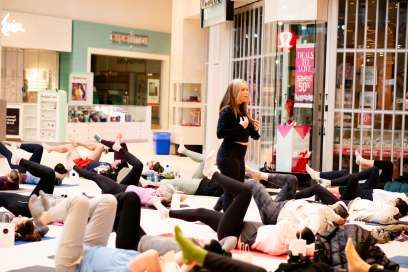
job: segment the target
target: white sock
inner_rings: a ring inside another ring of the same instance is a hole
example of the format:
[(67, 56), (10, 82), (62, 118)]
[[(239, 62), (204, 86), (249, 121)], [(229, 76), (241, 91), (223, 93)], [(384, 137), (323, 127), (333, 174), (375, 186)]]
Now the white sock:
[(177, 150), (178, 153), (183, 154), (186, 150), (185, 146), (184, 145), (181, 141)]
[(317, 171), (313, 169), (307, 164), (306, 165), (306, 171), (310, 176), (313, 180), (319, 180), (320, 178), (320, 172)]
[(207, 177), (209, 179), (211, 179), (214, 173), (218, 171), (219, 173), (219, 170), (215, 164), (216, 158), (215, 160), (216, 153), (213, 151), (211, 151), (207, 156), (205, 160), (205, 164), (203, 170), (203, 175)]
[(331, 185), (331, 180), (319, 178), (318, 180), (317, 180), (320, 185), (324, 187), (330, 187)]
[(161, 203), (160, 199), (156, 198), (158, 199), (153, 202), (153, 206), (159, 211), (160, 217), (161, 219), (165, 219), (169, 218), (169, 210)]
[(355, 152), (356, 160), (355, 161), (357, 165), (360, 165), (362, 157), (360, 153), (356, 150)]

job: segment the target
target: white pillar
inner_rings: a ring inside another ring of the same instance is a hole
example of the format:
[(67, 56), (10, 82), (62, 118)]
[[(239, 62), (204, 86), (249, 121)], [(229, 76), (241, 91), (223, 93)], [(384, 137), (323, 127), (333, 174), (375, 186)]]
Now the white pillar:
[[(6, 128), (6, 123), (5, 119), (6, 113), (6, 102), (5, 100), (6, 96), (3, 88), (0, 88), (0, 135), (0, 141), (1, 141), (5, 140)], [(0, 14), (4, 13), (3, 12), (3, 0), (0, 0)], [(2, 51), (1, 40), (1, 33), (0, 36), (0, 64), (1, 62), (1, 55)], [(1, 69), (0, 74), (0, 87), (1, 85), (1, 71), (3, 71), (3, 69)]]
[(335, 87), (336, 77), (336, 66), (337, 30), (338, 8), (338, 0), (331, 0), (330, 3), (328, 13), (327, 36), (326, 71), (325, 94), (325, 108), (324, 121), (323, 125), (324, 129), (323, 146), (322, 170), (325, 171), (333, 170), (333, 150), (334, 131), (335, 113), (334, 115), (336, 86)]
[(221, 141), (217, 139), (216, 134), (217, 124), (219, 113), (219, 106), (222, 98), (232, 77), (231, 67), (232, 51), (232, 41), (233, 27), (232, 22), (227, 22), (210, 27), (209, 32), (208, 72), (207, 77), (207, 97), (206, 118), (205, 147), (206, 151), (219, 149), (218, 148)]

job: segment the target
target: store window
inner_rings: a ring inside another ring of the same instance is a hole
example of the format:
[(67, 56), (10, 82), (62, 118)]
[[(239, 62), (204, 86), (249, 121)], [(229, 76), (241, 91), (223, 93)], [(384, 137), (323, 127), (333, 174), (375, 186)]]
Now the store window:
[(41, 90), (54, 90), (58, 89), (59, 53), (54, 51), (26, 49), (3, 47), (2, 50), (2, 61), (1, 86), (7, 102), (14, 102), (18, 103), (23, 102), (28, 102), (37, 103), (37, 92)]
[(161, 61), (144, 59), (99, 55), (94, 54), (91, 58), (91, 70), (94, 74), (94, 104), (131, 105), (139, 105), (144, 106), (149, 104), (152, 108), (152, 128), (160, 128), (160, 98), (161, 88), (160, 84), (161, 80)]
[(355, 163), (353, 154), (356, 149), (366, 157), (372, 159), (384, 159), (394, 161), (394, 175), (399, 175), (407, 171), (408, 143), (406, 117), (408, 112), (407, 75), (407, 46), (406, 42), (407, 34), (407, 1), (391, 0), (339, 0), (337, 55), (335, 107), (333, 169), (349, 169), (356, 172), (359, 168)]

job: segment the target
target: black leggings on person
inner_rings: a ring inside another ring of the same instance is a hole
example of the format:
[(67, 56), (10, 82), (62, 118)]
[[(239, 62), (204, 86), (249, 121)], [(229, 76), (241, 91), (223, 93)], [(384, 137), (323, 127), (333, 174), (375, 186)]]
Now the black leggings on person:
[[(245, 178), (245, 157), (247, 146), (232, 142), (227, 141), (223, 141), (218, 151), (217, 156), (217, 165), (222, 174), (238, 181), (243, 182)], [(225, 192), (218, 200), (216, 206), (216, 210), (220, 210), (221, 206), (225, 212), (232, 201), (233, 197), (230, 192)]]
[(224, 256), (214, 253), (209, 251), (206, 256), (204, 260), (203, 267), (211, 271), (235, 272), (268, 272), (265, 269), (251, 264), (247, 262), (245, 262)]
[[(38, 195), (40, 190), (41, 190), (48, 194), (53, 194), (54, 187), (55, 181), (55, 172), (51, 168), (29, 160), (21, 159), (19, 165), (31, 173), (31, 174), (40, 178), (39, 182), (33, 190), (30, 196), (34, 194)], [(17, 216), (19, 215), (29, 217), (31, 217), (31, 213), (28, 207), (29, 196), (14, 193), (4, 192), (0, 192), (0, 206), (5, 208)]]
[[(32, 154), (29, 160), (40, 164), (42, 156), (43, 152), (43, 148), (42, 145), (36, 144), (21, 144), (19, 148), (28, 152)], [(17, 169), (19, 172), (24, 173), (26, 172), (26, 169), (20, 165), (15, 165), (11, 163), (12, 152), (7, 148), (4, 144), (0, 143), (0, 154), (1, 154), (6, 158), (11, 169)]]
[(40, 164), (36, 162), (24, 159), (21, 159), (19, 165), (19, 166), (23, 167), (28, 171), (34, 176), (40, 178), (39, 182), (38, 183), (32, 192), (31, 195), (35, 194), (38, 195), (40, 190), (41, 190), (48, 194), (53, 194), (54, 186), (55, 182), (55, 174), (54, 170), (46, 166)]
[(116, 247), (123, 249), (137, 250), (138, 244), (141, 237), (145, 234), (140, 226), (141, 206), (141, 202), (139, 197), (136, 193), (132, 192), (123, 192), (115, 195), (118, 203), (117, 208), (113, 230), (116, 232)]
[(323, 186), (316, 184), (304, 189), (300, 191), (295, 194), (295, 199), (310, 198), (308, 197), (316, 196), (320, 199), (322, 203), (326, 205), (330, 205), (336, 203), (338, 200), (338, 198), (325, 188)]
[[(362, 171), (357, 174), (359, 180), (366, 180), (366, 182), (360, 185), (362, 189), (383, 189), (385, 183), (392, 180), (393, 169), (393, 165), (391, 161), (374, 160), (374, 166)], [(345, 170), (338, 171), (320, 172), (320, 178), (331, 180), (331, 186), (347, 186), (349, 183), (349, 179), (351, 175)], [(381, 169), (381, 174), (379, 173)]]
[(194, 209), (172, 210), (170, 212), (170, 217), (192, 222), (196, 221), (200, 221), (206, 224), (217, 232), (218, 237), (220, 240), (228, 236), (232, 236), (239, 237), (242, 229), (245, 215), (252, 197), (249, 187), (245, 184), (228, 177), (220, 173), (216, 172), (212, 178), (213, 182), (218, 182), (223, 187), (224, 191), (229, 193), (234, 197), (231, 204), (225, 212), (223, 213), (203, 208)]
[(119, 152), (122, 153), (125, 159), (129, 164), (133, 166), (127, 175), (123, 178), (121, 183), (119, 184), (115, 181), (108, 177), (94, 173), (96, 172), (86, 170), (77, 166), (74, 166), (74, 170), (78, 172), (79, 175), (83, 177), (94, 181), (101, 189), (103, 194), (117, 194), (125, 191), (128, 185), (133, 185), (137, 186), (143, 169), (143, 165), (142, 162), (129, 152), (121, 148)]
[[(348, 182), (347, 186), (339, 187), (341, 195), (340, 200), (347, 201), (352, 200), (359, 197), (366, 199), (372, 200), (372, 195), (373, 189), (366, 189), (360, 188), (358, 175), (353, 174), (348, 177)], [(328, 205), (336, 203), (339, 199), (333, 194), (321, 185), (316, 184), (304, 189), (300, 191), (295, 194), (295, 199), (307, 198), (309, 197), (316, 196), (320, 199), (322, 203)]]

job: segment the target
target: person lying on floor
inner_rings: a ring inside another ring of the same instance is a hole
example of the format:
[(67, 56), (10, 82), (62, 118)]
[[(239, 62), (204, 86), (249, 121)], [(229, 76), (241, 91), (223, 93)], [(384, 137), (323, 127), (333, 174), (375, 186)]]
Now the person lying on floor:
[(319, 172), (313, 169), (308, 165), (306, 165), (306, 170), (312, 179), (317, 181), (321, 185), (325, 187), (335, 187), (340, 186), (340, 193), (342, 189), (342, 186), (346, 186), (350, 181), (352, 179), (358, 178), (358, 180), (365, 180), (365, 182), (359, 185), (360, 193), (363, 197), (366, 190), (369, 195), (373, 189), (384, 189), (385, 182), (392, 181), (393, 169), (393, 164), (391, 161), (379, 160), (373, 160), (365, 159), (360, 155), (358, 151), (355, 151), (356, 159), (356, 164), (368, 169), (366, 169), (356, 174), (351, 174), (346, 170), (322, 172)]
[[(22, 144), (10, 142), (4, 142), (0, 144), (0, 154), (6, 158), (9, 165), (11, 169), (9, 173), (4, 176), (0, 176), (0, 190), (19, 190), (19, 184), (30, 184), (37, 185), (39, 181), (39, 178), (33, 175), (23, 167), (16, 165), (11, 162), (12, 155), (12, 151), (20, 149), (33, 154), (28, 159), (37, 163), (41, 163), (41, 160), (43, 151), (43, 147), (38, 144)], [(63, 179), (66, 175), (68, 171), (63, 164), (57, 164), (54, 169), (56, 178), (55, 181), (57, 185), (61, 184)], [(9, 148), (6, 147), (8, 144)]]
[[(100, 161), (101, 156), (105, 150), (104, 145), (100, 143), (92, 143), (74, 142), (71, 144), (67, 144), (55, 146), (44, 144), (44, 149), (50, 152), (67, 153), (66, 159), (66, 163), (68, 168), (71, 166), (72, 162), (77, 166), (84, 169), (102, 174), (112, 178), (116, 180), (118, 173), (122, 168), (126, 167), (126, 164), (123, 164), (121, 160), (116, 160), (112, 163), (104, 162)], [(84, 157), (81, 156), (77, 149), (78, 146), (81, 146), (91, 151), (91, 152), (88, 156)], [(123, 147), (127, 149), (126, 145)]]
[(286, 220), (282, 220), (275, 225), (266, 225), (256, 222), (245, 222), (244, 218), (251, 200), (252, 196), (250, 188), (247, 184), (239, 182), (220, 173), (216, 166), (212, 165), (207, 161), (204, 171), (205, 175), (214, 182), (219, 183), (223, 190), (235, 196), (230, 205), (224, 213), (203, 208), (193, 209), (167, 210), (163, 205), (159, 209), (162, 218), (170, 217), (185, 220), (191, 222), (200, 221), (206, 224), (217, 232), (218, 240), (223, 240), (229, 237), (235, 238), (232, 249), (236, 245), (247, 244), (251, 249), (261, 251), (271, 255), (279, 255), (287, 253), (289, 241), (300, 237), (306, 240), (308, 244), (314, 243), (314, 233), (307, 227), (303, 226), (299, 227)]
[[(349, 210), (350, 216), (353, 212), (353, 220), (362, 220), (368, 222), (372, 222), (386, 224), (396, 223), (398, 219), (406, 215), (408, 211), (407, 198), (405, 194), (401, 193), (388, 192), (380, 189), (367, 189), (359, 184), (359, 177), (356, 173), (338, 178), (341, 179), (346, 178), (345, 185), (338, 189), (331, 189), (330, 191), (326, 188), (318, 184), (313, 185), (295, 193), (293, 198), (297, 199), (308, 198), (313, 196), (317, 196), (323, 204), (332, 205), (340, 200), (348, 203), (355, 198), (353, 206), (349, 206)], [(270, 174), (260, 172), (253, 169), (248, 169), (248, 171), (256, 180), (268, 179)], [(378, 171), (373, 168), (367, 172), (375, 173), (378, 177)], [(342, 175), (340, 172), (332, 172), (333, 176)], [(340, 199), (333, 192), (340, 194)], [(377, 161), (377, 165), (382, 163)], [(317, 174), (310, 175), (319, 175), (318, 171)], [(360, 198), (368, 199), (365, 200)]]
[(170, 184), (162, 184), (156, 189), (139, 187), (138, 185), (143, 167), (143, 163), (124, 148), (117, 142), (112, 147), (116, 152), (121, 153), (126, 162), (130, 164), (132, 167), (125, 177), (122, 179), (121, 183), (118, 183), (108, 177), (96, 173), (92, 171), (89, 171), (76, 165), (73, 168), (80, 176), (93, 181), (99, 186), (104, 194), (116, 194), (130, 191), (134, 192), (140, 197), (142, 205), (149, 206), (155, 206), (157, 202), (170, 203), (173, 195), (176, 191)]
[[(306, 226), (310, 228), (314, 234), (318, 233), (323, 235), (331, 231), (335, 226), (344, 224), (348, 216), (347, 207), (343, 202), (339, 201), (332, 202), (328, 205), (317, 203), (313, 203), (300, 198), (296, 197), (297, 182), (297, 178), (292, 175), (262, 173), (246, 166), (247, 171), (254, 179), (245, 181), (251, 190), (256, 204), (259, 210), (261, 219), (264, 224), (275, 224), (286, 219), (296, 226)], [(273, 200), (269, 194), (265, 187), (258, 181), (262, 179), (267, 180), (277, 186), (282, 188)]]
[(180, 179), (182, 178), (174, 179), (165, 179), (161, 180), (161, 183), (166, 184), (170, 184), (175, 187), (177, 191), (180, 191), (186, 194), (191, 195), (216, 196), (222, 195), (223, 191), (221, 186), (217, 183), (212, 182), (206, 177), (202, 173), (204, 165), (205, 159), (203, 154), (189, 150), (185, 147), (183, 143), (180, 143), (177, 152), (188, 157), (199, 164), (190, 179)]
[[(31, 212), (37, 221), (45, 225), (58, 220), (64, 220), (64, 227), (57, 247), (55, 259), (56, 271), (123, 271), (142, 272), (146, 271), (155, 272), (162, 271), (160, 258), (157, 252), (151, 251), (140, 253), (134, 250), (114, 248), (105, 248), (114, 222), (117, 205), (116, 200), (112, 195), (104, 195), (91, 199), (81, 195), (66, 198), (51, 208), (40, 198), (32, 196), (29, 204)], [(266, 271), (249, 264), (209, 252), (196, 246), (183, 236), (180, 229), (176, 227), (175, 236), (177, 241), (180, 245), (185, 263), (196, 264), (209, 269), (232, 271)]]
[[(16, 237), (21, 237), (22, 240), (37, 240), (47, 232), (48, 228), (41, 227), (32, 222), (31, 218), (32, 216), (28, 206), (29, 196), (7, 192), (0, 192), (0, 207), (2, 207), (14, 215), (9, 217), (14, 224), (15, 222)], [(39, 178), (39, 182), (33, 190), (31, 195), (37, 195), (43, 191), (49, 194), (53, 193), (55, 182), (55, 172), (51, 168), (32, 161), (20, 158), (16, 155), (12, 154), (11, 162), (16, 166), (23, 167), (33, 175)]]

